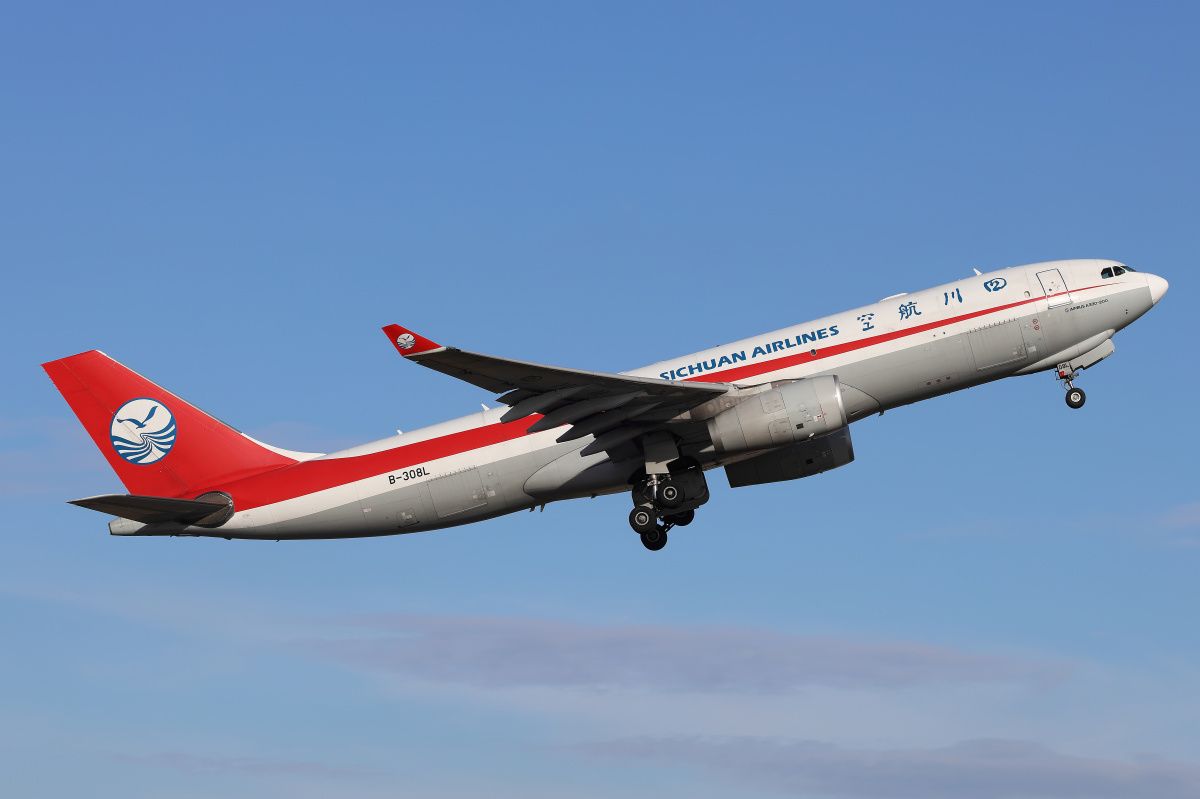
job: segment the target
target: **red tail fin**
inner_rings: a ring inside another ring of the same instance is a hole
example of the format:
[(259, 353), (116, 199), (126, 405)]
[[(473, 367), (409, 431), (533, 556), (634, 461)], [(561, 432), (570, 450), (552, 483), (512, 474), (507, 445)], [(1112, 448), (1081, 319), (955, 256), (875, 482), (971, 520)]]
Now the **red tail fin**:
[(234, 480), (296, 463), (297, 458), (256, 442), (129, 369), (97, 350), (42, 364), (44, 368), (130, 493), (139, 495), (184, 497)]

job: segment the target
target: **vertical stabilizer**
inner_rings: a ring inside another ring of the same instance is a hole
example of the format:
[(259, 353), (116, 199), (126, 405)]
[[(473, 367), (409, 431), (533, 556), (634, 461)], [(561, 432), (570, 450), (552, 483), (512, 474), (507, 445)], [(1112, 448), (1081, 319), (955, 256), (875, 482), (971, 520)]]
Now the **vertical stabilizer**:
[(223, 483), (294, 464), (307, 456), (302, 453), (290, 453), (260, 444), (96, 350), (43, 364), (45, 370), (131, 494), (164, 497), (188, 497)]

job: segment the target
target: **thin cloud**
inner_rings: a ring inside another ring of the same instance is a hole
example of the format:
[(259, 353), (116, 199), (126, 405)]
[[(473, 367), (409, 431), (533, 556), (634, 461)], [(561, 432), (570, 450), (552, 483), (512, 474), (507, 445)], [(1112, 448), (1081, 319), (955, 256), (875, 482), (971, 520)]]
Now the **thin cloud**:
[(1191, 502), (1168, 508), (1165, 511), (1109, 520), (1109, 524), (1122, 533), (1135, 535), (1170, 546), (1185, 548), (1200, 548), (1200, 502)]
[(312, 654), (362, 668), (386, 672), (417, 680), (488, 687), (618, 687), (700, 692), (784, 692), (807, 686), (843, 688), (896, 687), (946, 683), (1021, 682), (1044, 684), (1062, 679), (1068, 669), (1063, 663), (1029, 662), (997, 655), (970, 653), (918, 642), (862, 642), (843, 639), (793, 636), (755, 629), (730, 627), (595, 626), (517, 617), (445, 617), (397, 615), (360, 618), (347, 622), (358, 636), (304, 642), (303, 647)]
[(341, 779), (371, 776), (375, 773), (357, 768), (337, 767), (311, 761), (280, 761), (245, 757), (199, 756), (173, 752), (164, 752), (144, 756), (114, 755), (117, 760), (173, 770), (192, 775), (299, 776), (303, 777)]
[(1160, 517), (1161, 524), (1169, 529), (1177, 530), (1184, 529), (1190, 529), (1200, 527), (1200, 501), (1175, 507), (1164, 514)]
[[(1191, 502), (1156, 510), (1152, 510), (1131, 514), (1095, 514), (1078, 517), (1068, 522), (1068, 528), (1079, 533), (1091, 535), (1099, 533), (1135, 536), (1141, 540), (1167, 546), (1190, 548), (1200, 547), (1200, 502)], [(1030, 527), (1027, 521), (1010, 519), (979, 518), (969, 521), (924, 528), (912, 535), (923, 538), (1017, 537), (1042, 528)]]
[(81, 490), (79, 486), (92, 484), (94, 494), (112, 488), (116, 478), (82, 426), (73, 418), (36, 416), (18, 419), (0, 417), (0, 496), (24, 497)]
[(832, 799), (1194, 799), (1200, 795), (1200, 765), (1178, 762), (1134, 762), (1063, 755), (1034, 743), (1000, 740), (974, 740), (939, 749), (848, 749), (817, 742), (786, 742), (755, 738), (633, 738), (574, 746), (569, 749), (598, 759), (650, 763), (665, 766), (693, 765), (745, 785), (797, 795), (818, 795)]

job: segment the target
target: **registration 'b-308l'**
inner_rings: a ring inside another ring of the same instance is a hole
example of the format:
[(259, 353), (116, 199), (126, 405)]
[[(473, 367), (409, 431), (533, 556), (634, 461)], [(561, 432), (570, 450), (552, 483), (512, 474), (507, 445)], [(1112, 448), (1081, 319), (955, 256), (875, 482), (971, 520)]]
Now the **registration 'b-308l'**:
[(619, 374), (546, 366), (445, 347), (397, 324), (382, 328), (401, 357), (499, 395), (497, 408), (330, 454), (293, 452), (255, 441), (94, 349), (42, 365), (129, 492), (73, 500), (74, 504), (114, 516), (109, 532), (125, 536), (200, 536), (273, 540), (375, 536), (447, 528), (573, 498), (628, 492), (633, 503), (628, 522), (651, 551), (664, 547), (669, 530), (690, 524), (710, 496), (706, 473), (721, 467), (734, 488), (812, 476), (853, 462), (851, 425), (873, 413), (1010, 376), (1050, 372), (1064, 388), (1068, 407), (1082, 408), (1086, 395), (1074, 384), (1080, 373), (1114, 353), (1113, 336), (1155, 306), (1168, 289), (1166, 280), (1113, 261), (1073, 259), (1011, 268), (896, 297), (808, 323)]

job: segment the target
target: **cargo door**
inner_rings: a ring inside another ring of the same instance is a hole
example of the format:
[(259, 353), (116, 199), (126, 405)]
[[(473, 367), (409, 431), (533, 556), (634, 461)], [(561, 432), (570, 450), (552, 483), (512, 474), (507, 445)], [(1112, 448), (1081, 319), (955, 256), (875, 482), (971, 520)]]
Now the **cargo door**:
[(477, 468), (473, 468), (432, 479), (427, 484), (438, 518), (444, 518), (483, 506), (488, 505), (487, 492), (483, 485)]
[(1027, 352), (1020, 328), (1015, 320), (970, 332), (968, 338), (977, 373), (1018, 363), (1026, 359)]
[(1051, 308), (1069, 303), (1072, 301), (1064, 279), (1058, 269), (1054, 268), (1036, 273)]

